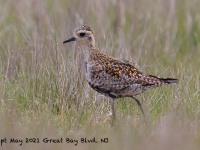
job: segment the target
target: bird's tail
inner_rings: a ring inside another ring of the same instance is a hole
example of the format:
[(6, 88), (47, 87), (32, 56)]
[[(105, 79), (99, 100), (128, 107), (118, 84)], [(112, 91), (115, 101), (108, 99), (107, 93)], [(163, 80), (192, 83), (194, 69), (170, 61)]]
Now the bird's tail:
[(178, 83), (178, 79), (172, 78), (161, 78), (151, 75), (150, 74), (151, 77), (156, 78), (160, 81), (162, 82), (160, 83), (167, 84), (173, 84)]
[(160, 80), (167, 84), (173, 84), (178, 83), (178, 79), (170, 78), (160, 78)]

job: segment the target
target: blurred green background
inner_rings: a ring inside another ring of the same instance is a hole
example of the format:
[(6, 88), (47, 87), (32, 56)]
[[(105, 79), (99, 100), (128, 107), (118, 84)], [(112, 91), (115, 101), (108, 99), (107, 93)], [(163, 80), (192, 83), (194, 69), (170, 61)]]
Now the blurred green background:
[[(79, 144), (75, 146), (71, 144), (24, 144), (20, 147), (16, 144), (5, 144), (0, 148), (5, 149), (103, 149), (179, 149), (184, 150), (200, 148), (200, 71), (199, 67), (200, 61), (200, 0), (194, 0), (122, 0), (100, 0), (87, 0), (83, 1), (77, 0), (0, 0), (0, 139), (5, 137), (28, 138), (36, 137), (41, 138), (47, 137), (52, 138), (66, 137), (78, 139), (82, 137), (93, 138), (109, 138), (109, 142), (105, 144)], [(82, 67), (82, 55), (75, 44), (62, 45), (63, 41), (72, 36), (75, 28), (84, 23), (89, 24), (93, 28), (98, 47), (108, 55), (133, 62), (143, 72), (164, 77), (173, 77), (179, 79), (179, 84), (160, 87), (143, 94), (138, 97), (143, 103), (148, 119), (148, 128), (144, 122), (140, 110), (132, 99), (118, 99), (116, 105), (117, 118), (114, 127), (110, 127), (110, 122), (108, 114), (108, 102), (106, 98), (92, 90), (86, 83)]]

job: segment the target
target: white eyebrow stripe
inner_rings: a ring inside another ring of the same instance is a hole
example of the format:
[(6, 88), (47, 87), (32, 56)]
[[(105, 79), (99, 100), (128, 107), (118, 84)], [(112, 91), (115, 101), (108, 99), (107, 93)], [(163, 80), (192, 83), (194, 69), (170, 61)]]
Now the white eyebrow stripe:
[(87, 33), (85, 34), (91, 33), (91, 31), (81, 30), (77, 31), (78, 35), (80, 33)]

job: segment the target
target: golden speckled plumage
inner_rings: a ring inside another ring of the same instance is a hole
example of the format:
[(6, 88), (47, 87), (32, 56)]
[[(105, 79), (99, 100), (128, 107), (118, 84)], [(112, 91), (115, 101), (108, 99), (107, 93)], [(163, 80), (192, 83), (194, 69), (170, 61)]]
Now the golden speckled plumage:
[(131, 64), (108, 56), (104, 54), (96, 48), (91, 49), (91, 50), (89, 58), (86, 63), (86, 76), (89, 83), (92, 88), (101, 93), (112, 98), (129, 97), (139, 94), (153, 87), (155, 87), (159, 86), (163, 84), (167, 84), (172, 82), (176, 82), (176, 80), (174, 79), (165, 79), (156, 77), (151, 75), (147, 75), (141, 72), (137, 69)]
[[(136, 98), (134, 96), (139, 94), (149, 89), (165, 84), (177, 83), (178, 81), (177, 79), (169, 78), (161, 78), (154, 76), (145, 74), (141, 72), (136, 68), (130, 62), (121, 60), (111, 57), (110, 57), (103, 53), (97, 48), (95, 44), (95, 40), (92, 29), (89, 25), (83, 25), (78, 28), (75, 31), (74, 37), (64, 42), (65, 43), (75, 41), (82, 44), (83, 48), (84, 58), (86, 71), (85, 72), (87, 81), (92, 88), (98, 92), (103, 94), (113, 99), (124, 97), (132, 97), (138, 104), (143, 111), (140, 101)], [(114, 114), (114, 106), (112, 106), (113, 110), (113, 116)]]

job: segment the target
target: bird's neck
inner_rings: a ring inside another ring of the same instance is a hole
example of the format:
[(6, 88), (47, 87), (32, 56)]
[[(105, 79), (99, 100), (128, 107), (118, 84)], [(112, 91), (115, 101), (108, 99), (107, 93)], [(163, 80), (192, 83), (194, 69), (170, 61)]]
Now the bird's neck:
[(82, 47), (83, 51), (84, 59), (85, 62), (90, 62), (94, 60), (97, 54), (98, 56), (98, 53), (101, 53), (99, 49), (98, 51), (98, 49), (94, 44), (90, 44), (92, 45), (89, 45)]

